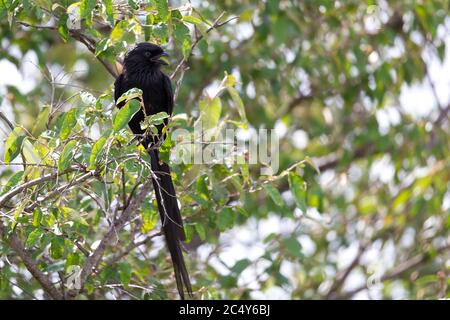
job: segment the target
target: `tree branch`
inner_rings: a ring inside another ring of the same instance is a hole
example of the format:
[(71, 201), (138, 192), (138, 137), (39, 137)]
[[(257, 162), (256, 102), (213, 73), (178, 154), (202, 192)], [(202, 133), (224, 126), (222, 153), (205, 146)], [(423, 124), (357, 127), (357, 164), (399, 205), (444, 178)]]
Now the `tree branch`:
[(26, 251), (23, 245), (16, 235), (13, 232), (8, 238), (6, 228), (1, 222), (0, 224), (0, 235), (19, 256), (27, 269), (40, 284), (45, 292), (54, 300), (62, 300), (64, 297), (57, 289), (50, 280), (38, 267), (32, 256)]
[[(405, 273), (410, 271), (430, 261), (431, 255), (427, 253), (423, 253), (418, 255), (417, 255), (410, 259), (400, 264), (390, 272), (387, 273), (380, 278), (380, 282), (392, 280), (397, 278), (401, 276)], [(367, 288), (367, 285), (363, 285), (359, 287), (350, 291), (344, 293), (336, 298), (338, 299), (349, 299), (359, 292)], [(440, 254), (450, 249), (450, 245), (446, 245), (436, 250), (436, 254)]]
[(47, 181), (52, 180), (58, 177), (59, 176), (69, 172), (73, 170), (69, 169), (61, 173), (59, 172), (58, 172), (45, 175), (41, 177), (27, 182), (22, 184), (8, 192), (1, 197), (0, 198), (0, 208), (5, 205), (5, 203), (15, 196), (16, 195), (27, 189), (40, 184)]
[[(69, 29), (69, 35), (74, 39), (84, 44), (91, 53), (93, 53), (96, 58), (114, 78), (117, 78), (118, 74), (113, 68), (113, 67), (101, 58), (95, 55), (96, 47), (96, 41), (76, 29)], [(51, 30), (57, 30), (57, 27), (53, 26), (33, 25), (23, 21), (17, 21), (17, 23), (23, 26), (36, 29)]]
[[(173, 72), (170, 76), (172, 80), (178, 72), (182, 69), (184, 74), (185, 66), (192, 55), (194, 49), (197, 45), (204, 37), (205, 36), (201, 35), (196, 38), (196, 39), (191, 46), (190, 50), (188, 55), (182, 59)], [(207, 34), (213, 30), (218, 28), (228, 23), (233, 20), (238, 19), (238, 17), (233, 17), (221, 23), (219, 22), (222, 17), (224, 16), (225, 12), (222, 12), (216, 19), (211, 27), (206, 30), (206, 34)]]
[(118, 219), (114, 221), (109, 230), (104, 236), (97, 248), (94, 251), (91, 256), (88, 257), (81, 271), (79, 278), (79, 288), (68, 291), (68, 297), (73, 298), (77, 296), (82, 289), (87, 279), (94, 271), (98, 266), (107, 248), (111, 243), (116, 235), (125, 225), (138, 210), (145, 198), (149, 193), (152, 187), (151, 179), (145, 183), (139, 193), (131, 200), (129, 204)]

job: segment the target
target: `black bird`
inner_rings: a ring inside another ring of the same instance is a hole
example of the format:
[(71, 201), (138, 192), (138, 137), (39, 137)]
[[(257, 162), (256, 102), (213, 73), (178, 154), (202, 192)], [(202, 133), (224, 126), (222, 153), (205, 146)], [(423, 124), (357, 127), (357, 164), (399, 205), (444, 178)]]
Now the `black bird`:
[[(127, 53), (124, 59), (122, 74), (119, 75), (115, 82), (115, 100), (117, 101), (122, 94), (133, 88), (138, 88), (142, 90), (145, 113), (142, 109), (134, 115), (130, 121), (129, 126), (133, 133), (141, 137), (141, 143), (147, 150), (151, 158), (151, 167), (154, 174), (152, 179), (163, 230), (174, 268), (175, 278), (180, 297), (184, 300), (184, 287), (192, 297), (192, 289), (187, 269), (184, 261), (181, 244), (186, 238), (184, 231), (182, 219), (179, 209), (176, 195), (168, 164), (161, 161), (157, 147), (164, 138), (163, 128), (167, 123), (167, 118), (164, 125), (157, 126), (159, 134), (156, 138), (146, 134), (140, 124), (147, 116), (161, 112), (165, 112), (171, 116), (174, 103), (172, 85), (169, 77), (161, 71), (161, 66), (168, 64), (161, 57), (169, 55), (162, 48), (157, 45), (149, 43), (139, 43)], [(120, 102), (118, 108), (123, 107), (124, 103)]]

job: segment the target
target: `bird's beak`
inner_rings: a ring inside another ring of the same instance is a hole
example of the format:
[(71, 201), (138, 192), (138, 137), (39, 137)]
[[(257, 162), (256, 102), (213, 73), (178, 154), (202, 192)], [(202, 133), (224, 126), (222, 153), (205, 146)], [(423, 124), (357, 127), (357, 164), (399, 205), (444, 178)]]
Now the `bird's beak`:
[[(163, 65), (167, 65), (169, 64), (166, 58), (170, 57), (169, 56), (169, 54), (165, 52), (162, 52), (162, 53), (158, 55), (153, 57), (151, 60), (153, 62)], [(161, 59), (162, 58), (164, 59)]]

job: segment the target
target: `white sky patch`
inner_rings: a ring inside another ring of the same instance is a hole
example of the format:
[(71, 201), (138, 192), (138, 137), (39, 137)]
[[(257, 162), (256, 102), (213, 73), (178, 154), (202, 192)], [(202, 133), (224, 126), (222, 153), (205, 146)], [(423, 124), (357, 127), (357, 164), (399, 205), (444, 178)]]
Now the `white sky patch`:
[(292, 138), (292, 142), (295, 147), (302, 150), (303, 149), (304, 149), (308, 146), (309, 140), (307, 132), (306, 132), (302, 130), (297, 130), (293, 133)]
[(274, 129), (276, 134), (277, 134), (279, 138), (283, 138), (286, 135), (288, 127), (287, 129), (287, 127), (281, 120), (277, 120), (275, 124), (275, 125)]
[(395, 168), (390, 159), (390, 156), (386, 155), (385, 155), (380, 159), (375, 160), (371, 166), (369, 176), (371, 181), (376, 181), (378, 180), (384, 183), (388, 183), (391, 182), (394, 176), (395, 172)]

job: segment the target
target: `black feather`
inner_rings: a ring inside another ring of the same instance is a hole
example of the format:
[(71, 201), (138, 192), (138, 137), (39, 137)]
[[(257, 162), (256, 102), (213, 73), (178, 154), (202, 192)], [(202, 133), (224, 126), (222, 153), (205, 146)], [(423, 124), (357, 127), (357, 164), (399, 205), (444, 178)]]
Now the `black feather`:
[[(159, 46), (147, 43), (142, 43), (137, 45), (125, 55), (123, 73), (115, 80), (115, 101), (128, 90), (134, 88), (142, 89), (145, 109), (145, 115), (142, 110), (135, 114), (129, 123), (130, 128), (134, 134), (142, 135), (145, 131), (141, 129), (140, 123), (144, 120), (145, 116), (161, 112), (172, 114), (173, 108), (173, 92), (170, 78), (161, 71), (157, 58), (164, 52)], [(151, 158), (151, 167), (154, 175), (152, 179), (166, 243), (170, 253), (174, 269), (176, 283), (180, 297), (184, 300), (184, 287), (192, 297), (192, 289), (187, 269), (185, 264), (181, 245), (181, 241), (185, 241), (185, 236), (182, 219), (178, 205), (175, 189), (168, 164), (161, 161), (158, 150), (152, 147), (157, 142), (149, 138), (140, 142), (148, 151)], [(158, 126), (159, 135), (158, 139), (163, 139), (162, 126)], [(123, 104), (117, 106), (121, 108)]]

